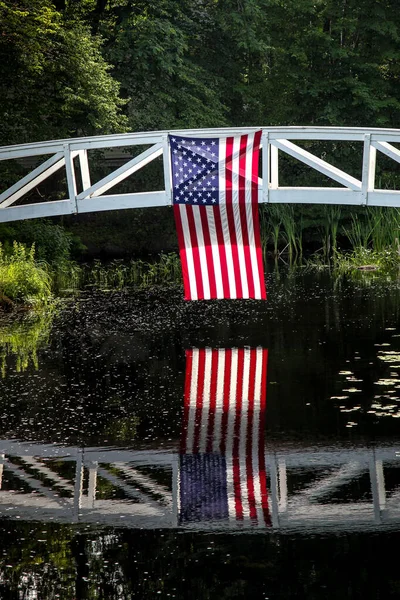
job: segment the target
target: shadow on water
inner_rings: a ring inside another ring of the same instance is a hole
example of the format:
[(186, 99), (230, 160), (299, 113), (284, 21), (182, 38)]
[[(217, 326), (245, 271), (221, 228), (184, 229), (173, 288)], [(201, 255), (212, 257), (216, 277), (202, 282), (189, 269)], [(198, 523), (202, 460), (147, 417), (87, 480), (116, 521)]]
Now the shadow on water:
[(0, 383), (0, 505), (3, 558), (0, 562), (0, 590), (3, 598), (356, 598), (397, 598), (400, 588), (393, 546), (400, 541), (400, 435), (400, 368), (399, 283), (375, 281), (370, 285), (297, 270), (268, 275), (269, 302), (246, 301), (184, 303), (178, 288), (135, 293), (85, 293), (50, 319), (39, 320), (24, 336), (15, 324), (3, 324), (0, 333), (4, 375)]

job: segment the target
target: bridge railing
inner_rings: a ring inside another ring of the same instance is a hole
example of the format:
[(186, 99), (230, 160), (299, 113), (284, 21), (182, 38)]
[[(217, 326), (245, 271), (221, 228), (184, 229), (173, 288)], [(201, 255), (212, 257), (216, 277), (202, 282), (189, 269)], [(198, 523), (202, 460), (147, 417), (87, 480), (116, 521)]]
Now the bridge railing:
[[(189, 527), (199, 529), (230, 528), (234, 530), (245, 525), (244, 522), (223, 525), (219, 519), (179, 525), (179, 493), (181, 478), (179, 455), (176, 447), (160, 450), (136, 450), (101, 447), (83, 448), (50, 444), (38, 444), (13, 440), (0, 440), (0, 514), (12, 518), (74, 522), (81, 521), (132, 527), (151, 528)], [(268, 501), (272, 530), (291, 532), (330, 531), (364, 531), (366, 527), (377, 530), (398, 527), (400, 522), (400, 500), (399, 473), (400, 447), (388, 446), (343, 448), (339, 447), (300, 448), (267, 446), (265, 450), (265, 461), (268, 483)], [(125, 499), (105, 498), (101, 491), (100, 478), (115, 490), (121, 490)], [(212, 497), (206, 478), (201, 485), (204, 497)], [(160, 469), (166, 474), (162, 484), (159, 480)], [(72, 465), (67, 471), (59, 466), (65, 463)], [(19, 486), (24, 481), (24, 490)]]
[[(240, 128), (205, 129), (135, 133), (40, 142), (0, 148), (0, 161), (16, 160), (21, 164), (38, 161), (34, 169), (5, 189), (0, 185), (0, 222), (39, 217), (131, 208), (138, 208), (171, 205), (172, 190), (168, 133), (190, 137), (214, 137), (238, 135), (254, 131), (261, 128)], [(287, 127), (262, 128), (262, 176), (259, 180), (259, 201), (274, 203), (304, 203), (383, 206), (400, 206), (400, 190), (377, 189), (375, 176), (377, 156), (382, 153), (396, 164), (400, 162), (400, 149), (394, 145), (400, 143), (400, 130), (369, 128)], [(343, 169), (338, 168), (299, 144), (310, 141), (350, 143), (352, 150), (358, 146), (361, 171), (358, 178)], [(338, 184), (334, 187), (296, 186), (280, 186), (280, 158), (283, 154)], [(137, 146), (148, 146), (135, 157), (128, 157), (124, 164), (100, 180), (93, 182), (88, 156), (89, 152), (107, 149), (130, 148)], [(116, 194), (109, 191), (159, 157), (163, 160), (163, 186), (160, 190)], [(64, 199), (52, 201), (43, 200), (42, 194), (31, 192), (60, 169), (64, 171), (68, 194)], [(40, 162), (42, 156), (49, 157)]]

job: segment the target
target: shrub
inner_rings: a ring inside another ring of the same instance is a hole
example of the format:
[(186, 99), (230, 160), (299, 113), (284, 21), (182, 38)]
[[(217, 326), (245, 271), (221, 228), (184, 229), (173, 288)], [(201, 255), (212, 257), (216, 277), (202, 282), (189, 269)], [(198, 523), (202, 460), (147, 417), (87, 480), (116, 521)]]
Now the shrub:
[(2, 299), (6, 298), (12, 301), (32, 305), (45, 304), (52, 298), (51, 287), (51, 278), (46, 268), (45, 264), (40, 264), (35, 261), (35, 247), (34, 243), (28, 251), (22, 243), (14, 242), (11, 254), (6, 255), (0, 243), (0, 294)]

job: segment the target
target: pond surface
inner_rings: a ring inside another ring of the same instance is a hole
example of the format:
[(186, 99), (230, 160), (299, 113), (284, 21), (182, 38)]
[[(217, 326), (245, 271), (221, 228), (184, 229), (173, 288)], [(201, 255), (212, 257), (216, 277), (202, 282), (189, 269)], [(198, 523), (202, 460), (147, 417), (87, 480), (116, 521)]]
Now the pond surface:
[(176, 288), (136, 293), (83, 293), (76, 302), (66, 302), (58, 313), (27, 324), (1, 323), (0, 438), (0, 597), (14, 599), (129, 599), (176, 598), (181, 599), (400, 598), (397, 549), (400, 539), (400, 355), (399, 284), (386, 281), (350, 282), (300, 270), (268, 275), (268, 302), (232, 301), (185, 303)]

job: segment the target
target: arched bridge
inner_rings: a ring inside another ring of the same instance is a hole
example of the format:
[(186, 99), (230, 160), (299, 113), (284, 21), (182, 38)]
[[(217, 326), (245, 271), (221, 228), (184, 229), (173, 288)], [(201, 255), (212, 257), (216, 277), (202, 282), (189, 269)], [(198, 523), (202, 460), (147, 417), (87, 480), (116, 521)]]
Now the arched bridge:
[[(171, 205), (172, 195), (168, 133), (190, 137), (225, 137), (254, 132), (257, 128), (234, 128), (149, 132), (69, 139), (0, 147), (0, 160), (17, 163), (16, 173), (24, 168), (32, 170), (7, 186), (0, 181), (0, 222), (31, 218), (120, 209)], [(400, 189), (381, 189), (376, 177), (376, 165), (385, 154), (383, 170), (394, 171), (400, 161), (400, 129), (307, 127), (268, 127), (262, 128), (261, 176), (259, 180), (259, 201), (274, 203), (309, 203), (400, 207)], [(134, 182), (134, 174), (154, 161), (158, 164), (161, 190), (141, 191)], [(101, 151), (118, 158), (120, 166), (94, 183), (91, 165)], [(63, 199), (47, 201), (39, 186), (57, 172), (64, 172), (64, 177), (58, 177), (59, 197), (66, 186)], [(307, 171), (314, 172), (312, 181), (323, 181), (321, 186), (280, 185), (280, 176), (284, 171), (285, 181), (291, 172), (297, 173), (302, 170), (302, 181), (307, 181)], [(123, 182), (132, 177), (134, 192), (112, 193)], [(342, 164), (343, 156), (349, 156), (348, 166), (334, 166), (336, 156)]]

